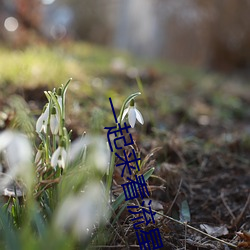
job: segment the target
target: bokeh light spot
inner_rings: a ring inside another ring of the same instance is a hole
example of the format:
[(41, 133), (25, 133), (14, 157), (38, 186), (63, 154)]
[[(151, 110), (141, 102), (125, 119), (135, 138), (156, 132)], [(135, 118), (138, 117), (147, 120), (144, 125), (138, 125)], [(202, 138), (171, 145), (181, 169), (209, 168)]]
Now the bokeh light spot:
[(66, 28), (65, 26), (61, 24), (56, 24), (58, 25), (53, 25), (51, 28), (50, 32), (52, 37), (54, 38), (52, 39), (58, 40), (62, 39), (66, 36), (67, 32)]
[(42, 0), (41, 2), (43, 3), (41, 4), (48, 5), (52, 4), (55, 0)]
[(9, 17), (5, 19), (4, 24), (5, 29), (10, 32), (13, 32), (17, 30), (19, 23), (18, 25), (18, 20), (16, 18), (12, 17)]

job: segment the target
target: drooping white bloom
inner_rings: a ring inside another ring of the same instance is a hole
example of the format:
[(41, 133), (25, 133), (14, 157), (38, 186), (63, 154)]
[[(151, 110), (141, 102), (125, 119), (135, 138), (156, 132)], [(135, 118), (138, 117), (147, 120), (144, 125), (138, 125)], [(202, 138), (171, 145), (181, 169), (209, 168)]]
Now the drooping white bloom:
[(93, 137), (89, 139), (91, 139), (90, 146), (92, 150), (88, 151), (89, 155), (88, 153), (87, 159), (89, 163), (88, 165), (93, 165), (97, 168), (96, 169), (104, 173), (107, 171), (109, 164), (110, 155), (110, 151), (108, 147), (107, 146), (105, 139), (101, 137)]
[(82, 159), (86, 152), (87, 146), (87, 145), (89, 142), (88, 137), (87, 139), (85, 135), (84, 137), (80, 137), (78, 138), (73, 142), (71, 144), (68, 150), (68, 161), (70, 164), (72, 163), (80, 157)]
[(39, 163), (40, 160), (42, 156), (42, 150), (38, 150), (35, 157), (35, 162), (36, 164)]
[(53, 107), (52, 110), (50, 118), (50, 129), (52, 134), (55, 135), (58, 133), (60, 124), (58, 113), (55, 107)]
[(83, 240), (91, 236), (91, 234), (94, 229), (100, 222), (104, 222), (108, 214), (108, 203), (104, 200), (105, 195), (102, 186), (97, 182), (92, 183), (87, 187), (78, 195), (72, 195), (65, 199), (56, 214), (55, 221), (55, 225), (58, 230), (62, 232), (71, 233), (79, 239)]
[(49, 105), (48, 103), (45, 109), (41, 115), (38, 119), (36, 125), (36, 132), (39, 133), (43, 131), (45, 134), (47, 131), (47, 127), (49, 116)]
[(22, 178), (25, 182), (28, 187), (31, 183), (33, 178), (32, 165), (32, 155), (33, 157), (32, 148), (30, 142), (26, 136), (20, 133), (15, 132), (8, 130), (0, 133), (0, 152), (2, 152), (4, 158), (7, 165), (7, 173), (4, 180), (1, 180), (1, 188), (7, 185), (11, 182), (18, 176)]
[(122, 120), (124, 119), (127, 114), (128, 114), (128, 120), (131, 127), (134, 128), (134, 127), (137, 119), (141, 124), (144, 124), (144, 120), (141, 113), (140, 112), (135, 106), (134, 100), (131, 100), (130, 105), (129, 107), (125, 109), (123, 113)]
[(67, 158), (67, 153), (64, 147), (65, 146), (60, 145), (59, 146), (54, 152), (52, 155), (51, 160), (51, 165), (53, 168), (57, 168), (55, 167), (58, 166), (63, 169), (64, 169), (66, 164)]
[[(70, 164), (80, 157), (82, 161), (87, 161), (86, 165), (95, 167), (98, 171), (102, 172), (106, 172), (109, 165), (110, 155), (110, 151), (104, 138), (99, 136), (93, 136), (85, 135), (84, 137), (76, 139), (70, 146), (69, 148), (68, 155), (68, 159), (67, 159), (69, 163)], [(88, 151), (88, 154), (86, 154), (86, 151)]]
[(27, 137), (24, 135), (20, 133), (15, 132), (11, 132), (9, 135), (11, 138), (6, 148), (6, 156), (8, 160), (9, 166), (11, 168), (15, 168), (26, 163), (31, 161), (32, 157), (32, 149), (29, 141)]

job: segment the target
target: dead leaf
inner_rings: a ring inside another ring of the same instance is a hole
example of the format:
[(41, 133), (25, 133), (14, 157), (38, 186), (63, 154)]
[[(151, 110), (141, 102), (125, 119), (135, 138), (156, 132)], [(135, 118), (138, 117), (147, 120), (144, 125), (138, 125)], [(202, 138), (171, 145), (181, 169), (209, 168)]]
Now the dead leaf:
[(238, 242), (238, 247), (243, 248), (249, 248), (250, 250), (250, 232), (242, 231), (244, 232), (237, 232), (237, 234), (243, 241), (239, 243)]
[(219, 226), (211, 226), (206, 224), (202, 224), (201, 223), (200, 228), (208, 234), (212, 236), (217, 237), (224, 235), (227, 235), (228, 234), (228, 230), (226, 226), (225, 225)]

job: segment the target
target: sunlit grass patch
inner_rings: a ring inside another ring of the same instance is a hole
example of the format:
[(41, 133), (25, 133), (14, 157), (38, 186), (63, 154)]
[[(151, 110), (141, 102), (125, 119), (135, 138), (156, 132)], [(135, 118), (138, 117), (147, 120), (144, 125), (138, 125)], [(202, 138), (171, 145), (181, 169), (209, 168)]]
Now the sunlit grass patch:
[(1, 58), (0, 63), (0, 83), (7, 83), (14, 84), (20, 86), (28, 86), (44, 84), (49, 85), (55, 85), (59, 81), (63, 81), (69, 77), (69, 75), (78, 79), (84, 80), (85, 75), (84, 70), (79, 64), (79, 62), (66, 57), (60, 49), (55, 47), (47, 47), (38, 45), (40, 46), (34, 46), (21, 50), (16, 50), (0, 47), (0, 54)]

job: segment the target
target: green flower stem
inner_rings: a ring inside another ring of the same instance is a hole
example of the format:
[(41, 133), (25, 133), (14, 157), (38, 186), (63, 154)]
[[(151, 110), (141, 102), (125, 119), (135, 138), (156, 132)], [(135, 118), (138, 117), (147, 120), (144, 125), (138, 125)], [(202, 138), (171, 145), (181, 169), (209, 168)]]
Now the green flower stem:
[(56, 149), (56, 135), (52, 135), (52, 145), (53, 153)]
[(108, 176), (107, 183), (107, 197), (110, 191), (110, 203), (112, 199), (111, 200), (112, 193), (111, 189), (112, 185), (113, 174), (114, 170), (115, 160), (115, 154), (117, 150), (116, 149), (115, 147), (112, 153), (110, 165)]
[(66, 93), (68, 86), (72, 79), (73, 78), (70, 78), (67, 83), (63, 86), (62, 93), (62, 120), (63, 118), (62, 123), (62, 127), (66, 126), (65, 125), (64, 122), (65, 124), (65, 99)]
[(50, 144), (50, 137), (48, 132), (50, 128), (50, 117), (52, 109), (52, 102), (50, 97), (49, 99), (49, 96), (47, 92), (45, 90), (45, 94), (48, 99), (49, 103), (48, 106), (49, 104), (49, 114), (46, 132), (45, 137), (45, 151), (46, 159), (46, 163), (47, 165), (50, 161), (50, 149), (51, 151)]
[(68, 132), (66, 128), (67, 127), (63, 127), (63, 137), (65, 140), (65, 145), (64, 145), (66, 150), (69, 148), (71, 140), (70, 139), (69, 133)]

